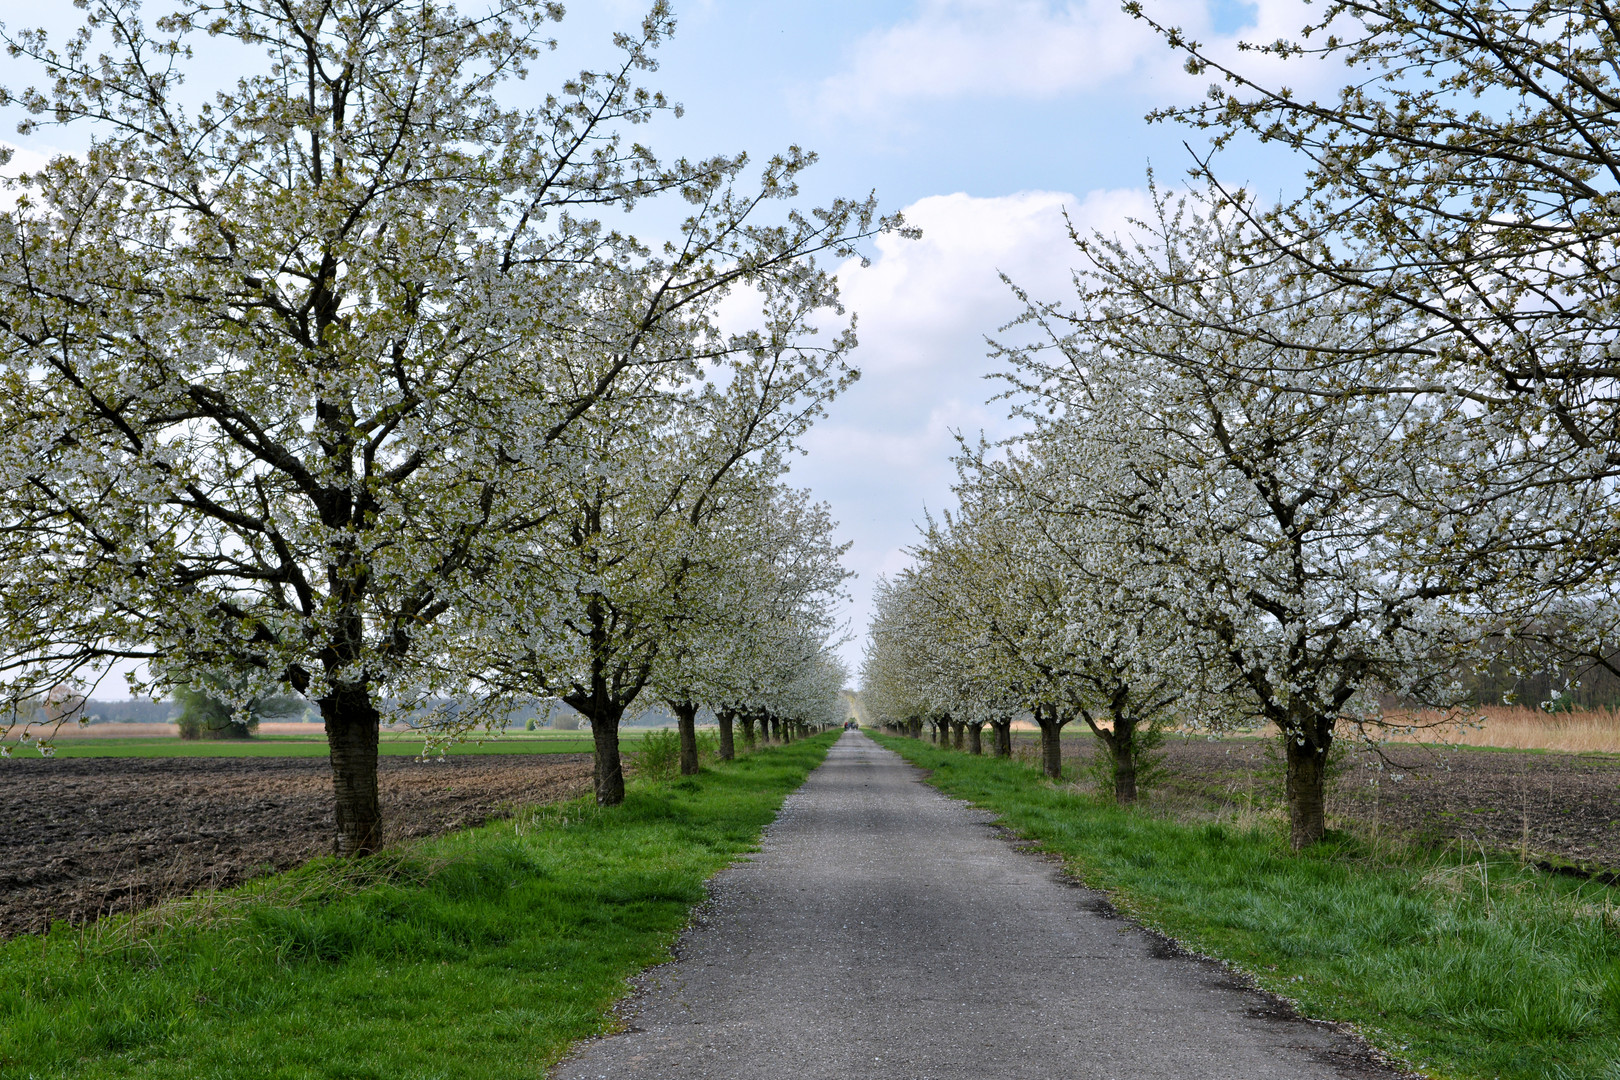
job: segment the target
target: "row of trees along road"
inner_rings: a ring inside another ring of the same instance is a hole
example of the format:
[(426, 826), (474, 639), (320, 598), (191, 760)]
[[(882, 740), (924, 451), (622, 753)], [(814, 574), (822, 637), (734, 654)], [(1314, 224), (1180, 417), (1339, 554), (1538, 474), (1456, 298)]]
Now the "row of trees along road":
[[(1271, 724), (1284, 742), (1292, 843), (1302, 848), (1323, 836), (1324, 762), (1336, 736), (1378, 734), (1407, 720), (1382, 713), (1379, 698), (1446, 707), (1463, 703), (1463, 676), (1529, 639), (1568, 673), (1613, 658), (1620, 438), (1615, 360), (1620, 350), (1613, 278), (1620, 185), (1620, 49), (1612, 14), (1600, 5), (1331, 4), (1302, 36), (1227, 57), (1159, 25), (1193, 71), (1219, 75), (1205, 103), (1155, 114), (1213, 134), (1217, 153), (1197, 162), (1194, 190), (1180, 197), (1153, 190), (1153, 213), (1121, 237), (1076, 235), (1077, 296), (1066, 304), (1026, 296), (1020, 335), (995, 350), (1027, 434), (1002, 447), (964, 446), (955, 513), (927, 526), (913, 567), (882, 590), (862, 683), (889, 722), (1030, 714), (1040, 723), (1052, 772), (1058, 729), (1079, 718), (1107, 745), (1119, 800), (1130, 800), (1143, 735), (1170, 721), (1197, 730)], [(1270, 206), (1221, 181), (1219, 147), (1241, 136), (1280, 143), (1308, 156), (1305, 194)], [(1267, 83), (1240, 63), (1256, 51), (1286, 65), (1344, 61), (1353, 83), (1327, 103)]]
[[(91, 0), (83, 29), (55, 46), (41, 31), (3, 30), (14, 70), (33, 63), (40, 87), (0, 89), (28, 133), (53, 124), (80, 131), (84, 149), (10, 180), (0, 259), (0, 657), (9, 714), (116, 661), (146, 664), (142, 692), (200, 684), (237, 687), (237, 702), (293, 691), (319, 704), (331, 746), (339, 851), (363, 854), (381, 841), (375, 761), (384, 709), (441, 743), (500, 720), (518, 695), (560, 696), (593, 721), (598, 801), (622, 799), (617, 721), (644, 691), (762, 713), (797, 708), (826, 665), (826, 599), (843, 579), (825, 513), (782, 485), (785, 457), (824, 404), (855, 377), (835, 282), (816, 259), (851, 257), (862, 240), (902, 226), (867, 199), (796, 210), (798, 176), (815, 159), (795, 147), (753, 169), (745, 156), (662, 161), (628, 132), (678, 107), (639, 84), (675, 23), (662, 1), (618, 45), (616, 65), (563, 78), (549, 94), (525, 91), (560, 4), (504, 0), (473, 16), (436, 3), (328, 0), (299, 4), (181, 1), (147, 23), (133, 0)], [(677, 201), (686, 217), (655, 244), (629, 231), (636, 213)], [(790, 639), (798, 666), (762, 675), (749, 665)], [(731, 295), (759, 313), (744, 325), (718, 316)], [(761, 527), (779, 546), (760, 559)]]

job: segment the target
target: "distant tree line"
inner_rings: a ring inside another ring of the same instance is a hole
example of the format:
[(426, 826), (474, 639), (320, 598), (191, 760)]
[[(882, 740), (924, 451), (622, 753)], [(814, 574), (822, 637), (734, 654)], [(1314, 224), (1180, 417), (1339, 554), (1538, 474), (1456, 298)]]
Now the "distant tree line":
[(105, 701), (90, 699), (85, 702), (83, 713), (87, 722), (140, 723), (164, 723), (172, 721), (179, 711), (180, 705), (173, 701), (154, 701), (139, 699), (123, 701)]

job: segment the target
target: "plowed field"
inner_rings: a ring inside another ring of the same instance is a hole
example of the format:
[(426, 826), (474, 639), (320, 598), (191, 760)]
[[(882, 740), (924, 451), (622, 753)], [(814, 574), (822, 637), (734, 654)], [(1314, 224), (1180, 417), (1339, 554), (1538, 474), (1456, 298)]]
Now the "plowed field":
[[(1329, 825), (1347, 826), (1364, 835), (1375, 831), (1412, 839), (1481, 845), (1490, 850), (1528, 853), (1532, 858), (1575, 863), (1610, 870), (1620, 869), (1620, 755), (1394, 745), (1385, 749), (1389, 762), (1379, 771), (1372, 753), (1344, 752), (1329, 786)], [(1179, 812), (1281, 817), (1284, 775), (1272, 740), (1171, 738), (1165, 747), (1164, 772), (1149, 790), (1149, 800)], [(1065, 755), (1081, 767), (1091, 758), (1093, 738), (1065, 737)]]
[[(0, 764), (0, 817), (6, 835), (0, 862), (0, 937), (43, 928), (53, 920), (87, 921), (105, 913), (139, 908), (167, 896), (226, 886), (272, 871), (286, 869), (331, 850), (333, 828), (329, 764), (321, 758), (80, 758), (72, 759), (14, 759)], [(439, 762), (385, 756), (378, 762), (387, 838), (421, 837), (473, 825), (504, 814), (517, 804), (553, 801), (590, 790), (591, 763), (588, 754), (454, 756)]]

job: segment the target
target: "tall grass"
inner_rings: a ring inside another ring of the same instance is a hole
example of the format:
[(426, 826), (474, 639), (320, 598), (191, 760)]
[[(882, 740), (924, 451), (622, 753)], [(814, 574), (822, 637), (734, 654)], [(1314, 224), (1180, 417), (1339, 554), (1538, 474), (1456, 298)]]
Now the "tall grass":
[[(1392, 711), (1388, 716), (1393, 723), (1409, 722), (1417, 729), (1411, 732), (1374, 731), (1374, 736), (1400, 742), (1445, 743), (1458, 745), (1508, 749), (1552, 750), (1579, 753), (1620, 753), (1620, 709), (1579, 710), (1553, 713), (1521, 705), (1475, 706), (1446, 713)], [(1091, 739), (1089, 731), (1071, 726), (1064, 730), (1065, 740)], [(1014, 732), (1038, 732), (1033, 723), (1014, 723)], [(1271, 728), (1263, 727), (1239, 733), (1244, 736), (1274, 734)], [(1187, 735), (1200, 733), (1191, 729), (1173, 729)]]
[(1413, 734), (1395, 736), (1394, 741), (1448, 742), (1462, 745), (1514, 749), (1539, 749), (1583, 753), (1587, 752), (1620, 753), (1620, 711), (1610, 709), (1551, 713), (1523, 706), (1496, 706), (1469, 708), (1464, 722), (1452, 722), (1446, 717), (1420, 713), (1409, 714), (1419, 730)]
[(195, 897), (74, 931), (65, 926), (0, 944), (0, 1076), (8, 1080), (75, 1078), (299, 1078), (540, 1078), (574, 1040), (604, 1031), (629, 976), (663, 958), (711, 875), (754, 844), (785, 798), (824, 756), (832, 735), (760, 752), (670, 783), (636, 779), (623, 806), (604, 810), (585, 800), (527, 809), (513, 819), (401, 848), (358, 863), (326, 860), (231, 891)]
[(1308, 1017), (1354, 1022), (1376, 1045), (1439, 1076), (1523, 1080), (1557, 1077), (1618, 1080), (1620, 1073), (1620, 889), (1547, 874), (1461, 844), (1436, 851), (1367, 844), (1341, 834), (1299, 856), (1290, 852), (1282, 826), (1187, 825), (1120, 808), (1069, 786), (1054, 786), (1020, 763), (944, 752), (910, 739), (882, 738), (881, 742), (931, 770), (930, 783), (997, 813), (1005, 824), (1054, 853), (1086, 884), (1108, 891), (1117, 906), (1194, 950), (1225, 959), (1250, 974), (1257, 983), (1296, 1001)]

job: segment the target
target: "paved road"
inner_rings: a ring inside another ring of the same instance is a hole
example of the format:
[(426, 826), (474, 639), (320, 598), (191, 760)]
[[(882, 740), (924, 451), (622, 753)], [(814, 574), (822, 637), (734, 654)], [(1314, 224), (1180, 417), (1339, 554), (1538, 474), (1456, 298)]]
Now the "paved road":
[(1156, 939), (1109, 916), (1100, 895), (1063, 883), (1047, 860), (1017, 852), (988, 825), (988, 817), (922, 784), (915, 770), (865, 736), (849, 732), (786, 805), (756, 857), (716, 877), (713, 904), (677, 948), (678, 960), (652, 972), (623, 1033), (588, 1045), (553, 1074), (556, 1080), (612, 1078), (794, 1080), (837, 1078), (1096, 1080), (1316, 1080), (1393, 1076), (1366, 1061), (1351, 1040), (1316, 1025), (1278, 1017), (1265, 997), (1239, 988), (1210, 964), (1170, 956)]

